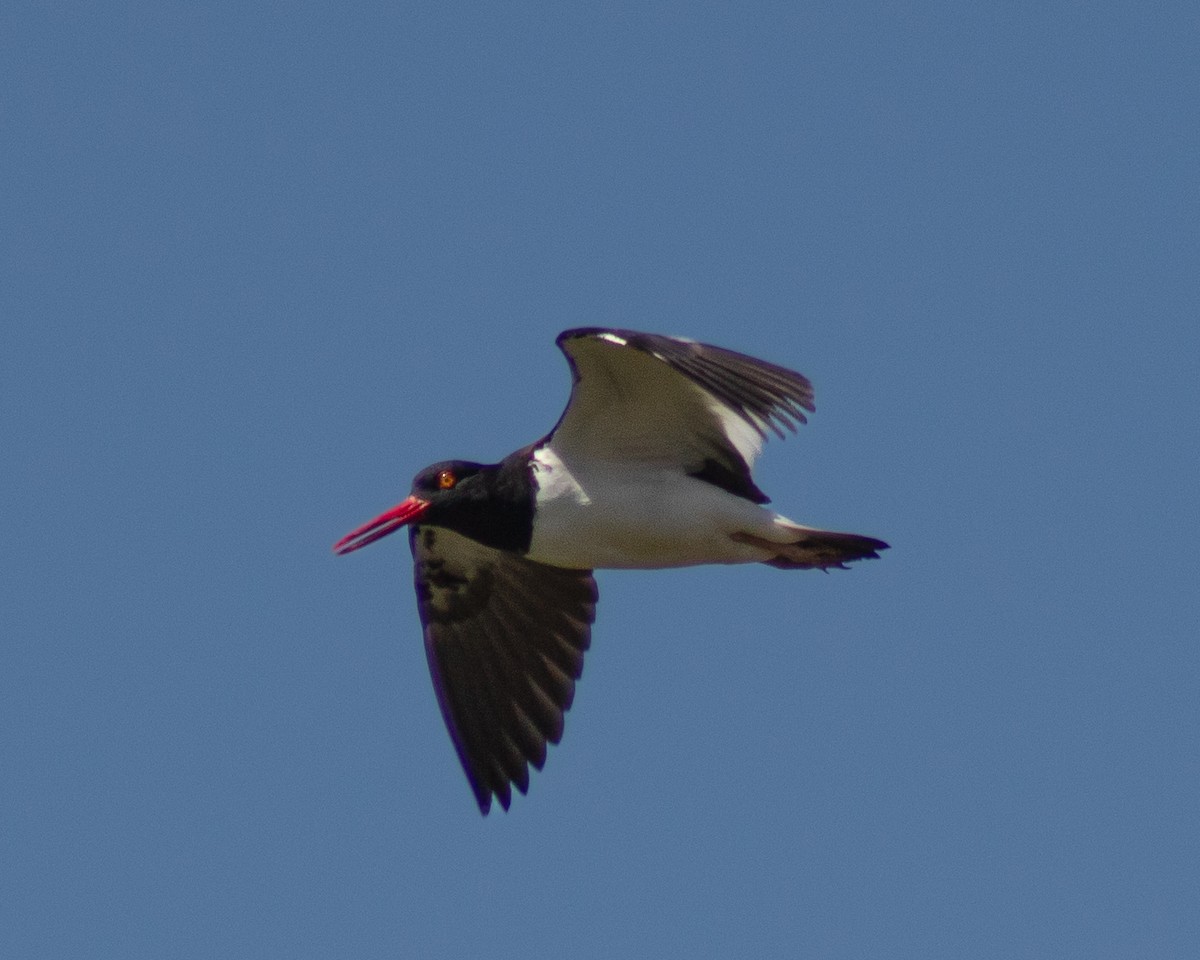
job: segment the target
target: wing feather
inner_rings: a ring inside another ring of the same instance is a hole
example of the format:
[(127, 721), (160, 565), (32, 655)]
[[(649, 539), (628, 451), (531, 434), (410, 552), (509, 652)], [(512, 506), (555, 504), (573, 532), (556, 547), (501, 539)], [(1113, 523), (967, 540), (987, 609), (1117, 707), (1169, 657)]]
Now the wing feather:
[(412, 529), (411, 536), (418, 607), (424, 630), (426, 653), (439, 706), (459, 758), (482, 813), (487, 813), (494, 798), (508, 810), (513, 785), (524, 794), (529, 787), (529, 763), (539, 770), (545, 762), (547, 744), (561, 740), (565, 713), (572, 703), (594, 619), (597, 591), (590, 571), (564, 569), (542, 565), (515, 554), (487, 547), (449, 530), (425, 526)]
[(574, 378), (570, 400), (555, 429), (544, 440), (565, 463), (602, 460), (675, 466), (759, 504), (768, 500), (751, 479), (751, 470), (769, 432), (781, 437), (807, 421), (806, 412), (814, 412), (812, 385), (802, 374), (730, 350), (683, 339), (616, 329), (584, 328), (563, 332), (557, 341), (571, 365)]

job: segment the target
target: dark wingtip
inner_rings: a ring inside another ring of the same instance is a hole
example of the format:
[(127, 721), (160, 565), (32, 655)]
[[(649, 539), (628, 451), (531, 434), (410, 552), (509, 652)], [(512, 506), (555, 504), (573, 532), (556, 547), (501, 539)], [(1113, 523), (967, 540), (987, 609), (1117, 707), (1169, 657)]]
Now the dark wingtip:
[(490, 790), (476, 783), (473, 777), (471, 779), (471, 787), (478, 805), (481, 816), (485, 817), (490, 813), (492, 802), (492, 795)]

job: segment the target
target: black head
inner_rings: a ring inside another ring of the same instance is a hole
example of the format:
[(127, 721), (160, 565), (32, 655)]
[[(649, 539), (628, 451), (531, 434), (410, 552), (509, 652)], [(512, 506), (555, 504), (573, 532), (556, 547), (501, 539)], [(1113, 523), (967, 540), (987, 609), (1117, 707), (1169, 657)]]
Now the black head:
[(424, 524), (451, 529), (488, 546), (519, 553), (527, 550), (532, 536), (533, 490), (524, 458), (510, 458), (499, 464), (483, 464), (460, 460), (442, 461), (423, 469), (414, 477), (410, 497), (342, 538), (333, 548), (337, 554), (352, 552), (408, 524)]

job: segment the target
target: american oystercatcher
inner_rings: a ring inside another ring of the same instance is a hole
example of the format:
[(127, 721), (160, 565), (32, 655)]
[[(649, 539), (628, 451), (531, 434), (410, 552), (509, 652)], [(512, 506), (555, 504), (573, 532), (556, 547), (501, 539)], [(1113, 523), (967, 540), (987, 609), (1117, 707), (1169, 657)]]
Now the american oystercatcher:
[(815, 410), (810, 381), (796, 372), (732, 351), (679, 338), (615, 329), (584, 328), (565, 331), (556, 340), (571, 366), (573, 384), (568, 405), (550, 434), (493, 465), (450, 459), (418, 472), (407, 499), (342, 538), (332, 549), (345, 555), (407, 525), (415, 564), (415, 584), (427, 658), (443, 717), (482, 814), (489, 812), (493, 795), (507, 811), (513, 786), (526, 793), (530, 765), (542, 769), (548, 743), (558, 743), (583, 665), (598, 597), (594, 568), (651, 568), (759, 562), (783, 569), (844, 568), (846, 562), (876, 557), (888, 544), (874, 538), (806, 527), (762, 507), (769, 499), (755, 484), (750, 473), (769, 431), (782, 437)]

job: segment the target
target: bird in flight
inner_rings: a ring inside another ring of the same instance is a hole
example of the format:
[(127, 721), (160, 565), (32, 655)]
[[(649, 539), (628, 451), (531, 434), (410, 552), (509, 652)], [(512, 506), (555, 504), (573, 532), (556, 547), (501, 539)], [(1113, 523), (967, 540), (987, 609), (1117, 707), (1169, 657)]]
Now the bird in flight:
[(750, 471), (769, 433), (782, 437), (814, 411), (811, 382), (797, 372), (732, 351), (680, 338), (615, 329), (579, 328), (556, 338), (574, 377), (568, 405), (548, 435), (491, 465), (452, 459), (420, 470), (406, 499), (336, 542), (333, 552), (346, 555), (408, 525), (427, 658), (442, 715), (480, 809), (486, 815), (494, 797), (507, 811), (514, 787), (527, 792), (530, 764), (541, 770), (549, 743), (559, 743), (589, 642), (598, 597), (594, 568), (663, 568), (705, 564), (764, 563), (781, 569), (844, 568), (847, 562), (876, 557), (888, 544), (874, 538), (803, 526), (764, 507), (770, 500), (754, 482)]

